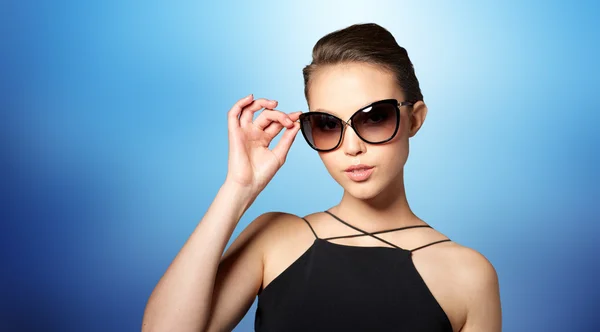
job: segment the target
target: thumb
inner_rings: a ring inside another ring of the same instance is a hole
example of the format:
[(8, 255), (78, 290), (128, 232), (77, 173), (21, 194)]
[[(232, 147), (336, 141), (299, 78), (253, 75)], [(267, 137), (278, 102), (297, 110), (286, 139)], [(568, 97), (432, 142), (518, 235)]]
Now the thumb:
[(295, 139), (296, 135), (300, 128), (300, 123), (294, 123), (294, 127), (290, 129), (286, 129), (284, 133), (279, 141), (273, 150), (273, 152), (282, 163), (285, 161), (290, 148)]

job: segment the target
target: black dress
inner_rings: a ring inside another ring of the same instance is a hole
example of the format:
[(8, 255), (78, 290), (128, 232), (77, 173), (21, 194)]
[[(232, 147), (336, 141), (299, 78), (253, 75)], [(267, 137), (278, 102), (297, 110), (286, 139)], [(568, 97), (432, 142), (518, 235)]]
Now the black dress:
[[(364, 234), (319, 238), (308, 221), (304, 219), (315, 236), (314, 242), (303, 254), (262, 290), (258, 293), (258, 304), (255, 319), (255, 331), (405, 331), (452, 332), (452, 327), (448, 317), (434, 297), (413, 264), (412, 252), (450, 239), (439, 240), (411, 250), (401, 248), (374, 235), (403, 229), (421, 227), (431, 227), (427, 225), (417, 225), (370, 233), (361, 230), (347, 223), (328, 211), (323, 211), (348, 226)], [(393, 247), (362, 247), (337, 244), (327, 240), (348, 237), (371, 235)]]

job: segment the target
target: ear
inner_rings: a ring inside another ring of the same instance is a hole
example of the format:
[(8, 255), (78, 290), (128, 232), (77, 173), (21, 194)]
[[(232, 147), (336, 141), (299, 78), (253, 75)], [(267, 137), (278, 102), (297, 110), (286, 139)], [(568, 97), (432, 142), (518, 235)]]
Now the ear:
[(425, 120), (428, 110), (426, 104), (422, 101), (418, 101), (412, 106), (412, 110), (408, 112), (409, 122), (409, 137), (413, 137), (419, 130), (423, 124)]

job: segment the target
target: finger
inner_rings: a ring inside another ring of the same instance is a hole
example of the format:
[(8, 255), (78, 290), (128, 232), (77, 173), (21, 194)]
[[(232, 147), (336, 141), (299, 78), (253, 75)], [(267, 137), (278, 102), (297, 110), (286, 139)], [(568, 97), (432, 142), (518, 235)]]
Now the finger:
[(257, 118), (254, 123), (260, 130), (264, 130), (264, 129), (275, 121), (286, 127), (290, 127), (293, 125), (293, 121), (289, 117), (288, 115), (282, 112), (277, 110), (265, 109)]
[(273, 122), (266, 128), (265, 128), (264, 132), (268, 134), (269, 136), (273, 138), (277, 136), (281, 131), (284, 127), (281, 123), (277, 122)]
[(251, 123), (255, 112), (263, 108), (273, 108), (277, 105), (277, 101), (272, 101), (264, 98), (260, 98), (255, 100), (244, 108), (241, 113), (240, 120), (240, 126), (244, 127)]
[(240, 124), (243, 128), (251, 124), (253, 120), (255, 112), (263, 108), (275, 108), (277, 104), (277, 101), (272, 101), (267, 99), (261, 98), (262, 99), (257, 99), (243, 109), (240, 118)]
[(285, 161), (287, 157), (290, 148), (295, 139), (296, 135), (300, 129), (300, 124), (295, 122), (293, 128), (286, 130), (277, 144), (273, 150), (273, 153), (277, 156), (282, 166)]
[(299, 119), (299, 116), (304, 112), (300, 111), (296, 111), (298, 112), (294, 112), (289, 114), (288, 115), (293, 122), (294, 120), (294, 122)]
[(230, 131), (232, 131), (240, 126), (239, 117), (244, 107), (245, 107), (251, 103), (253, 99), (253, 95), (251, 94), (239, 100), (238, 100), (228, 112), (228, 126)]
[[(264, 130), (265, 133), (269, 134), (269, 136), (274, 137), (278, 135), (281, 130), (282, 130), (283, 126), (280, 122), (271, 122)], [(298, 117), (302, 112), (296, 112), (288, 114), (288, 118), (290, 118), (290, 120), (294, 122), (296, 121)]]

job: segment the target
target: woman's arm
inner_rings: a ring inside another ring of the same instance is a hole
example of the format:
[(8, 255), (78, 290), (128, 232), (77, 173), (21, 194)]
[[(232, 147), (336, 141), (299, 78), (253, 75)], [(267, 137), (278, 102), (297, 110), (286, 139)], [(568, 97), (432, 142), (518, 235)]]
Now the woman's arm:
[(502, 318), (498, 279), (496, 271), (490, 262), (482, 255), (474, 251), (464, 260), (468, 267), (464, 274), (464, 284), (466, 289), (467, 313), (466, 321), (460, 332), (477, 332), (481, 331), (492, 332), (500, 332), (502, 329)]
[[(223, 257), (223, 251), (241, 217), (283, 164), (300, 126), (296, 122), (301, 112), (287, 114), (273, 109), (277, 104), (276, 100), (256, 99), (251, 95), (238, 101), (228, 113), (229, 153), (227, 178), (204, 216), (160, 280), (149, 298), (144, 315), (142, 326), (142, 331), (187, 331), (230, 330), (236, 325), (251, 304), (262, 281), (263, 269), (261, 241), (262, 229), (278, 215), (273, 213), (264, 214), (252, 222), (235, 241)], [(273, 150), (269, 150), (269, 145), (283, 128), (288, 128)], [(266, 109), (253, 121), (254, 113), (262, 108)]]
[[(223, 251), (239, 220), (250, 203), (251, 197), (242, 189), (226, 182), (221, 188), (203, 218), (184, 245), (156, 286), (149, 299), (144, 313), (142, 331), (204, 331), (209, 319), (213, 290), (217, 271)], [(244, 264), (248, 269), (247, 279), (239, 283), (241, 287), (252, 288), (262, 275), (260, 252), (246, 252), (244, 256)]]

